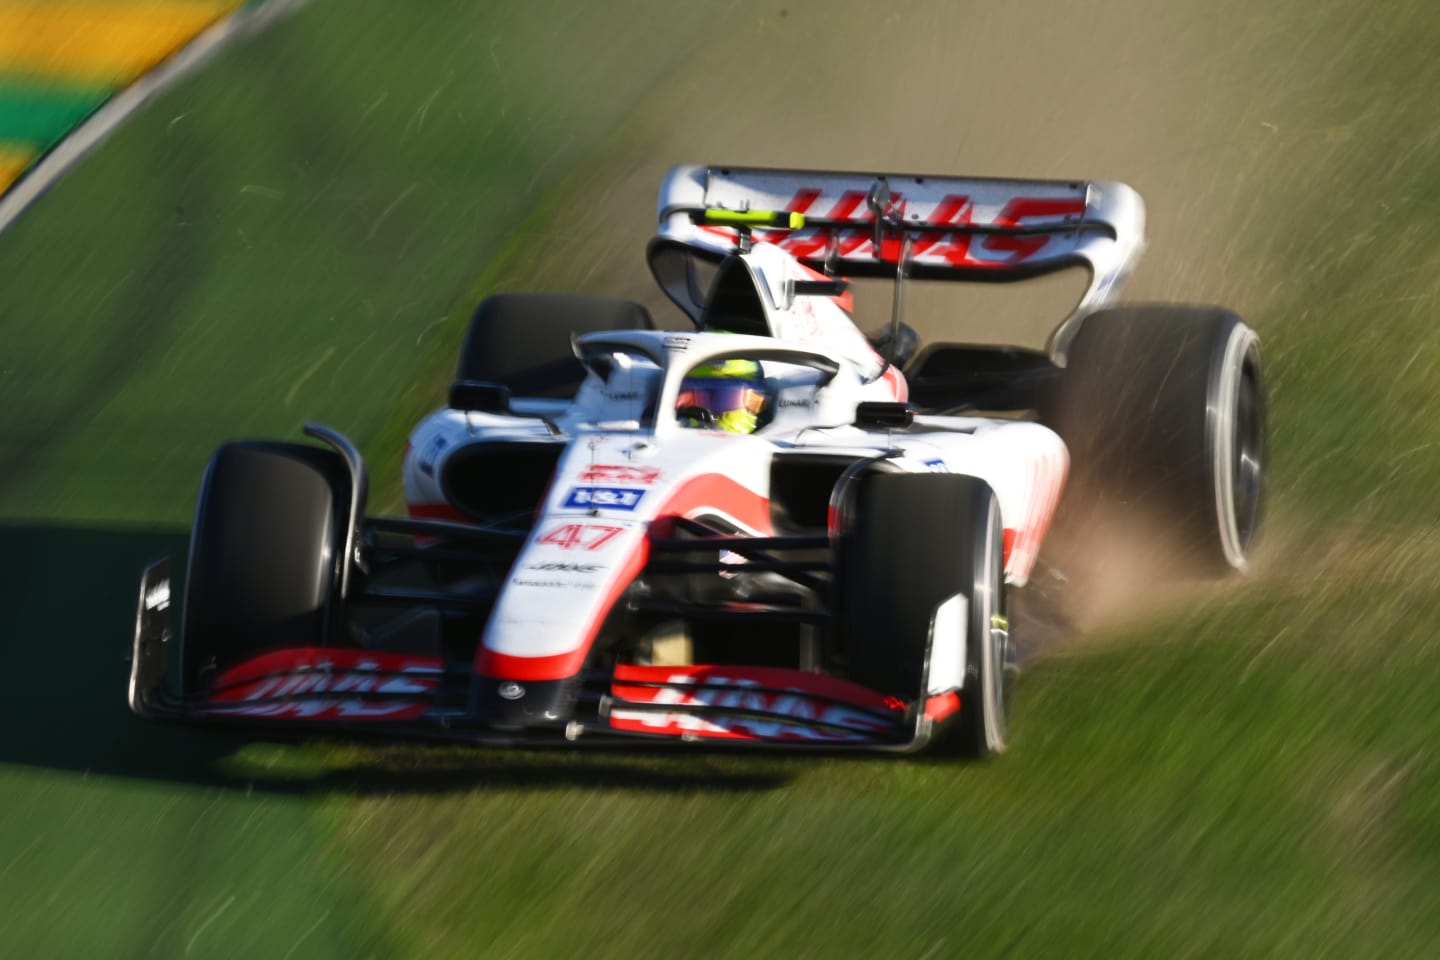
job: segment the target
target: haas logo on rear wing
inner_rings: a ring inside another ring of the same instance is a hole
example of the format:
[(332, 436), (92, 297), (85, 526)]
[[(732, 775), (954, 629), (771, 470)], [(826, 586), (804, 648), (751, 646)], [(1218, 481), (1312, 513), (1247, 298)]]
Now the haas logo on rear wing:
[(1090, 270), (1091, 280), (1079, 303), (1057, 330), (1056, 352), (1062, 352), (1066, 339), (1059, 334), (1072, 320), (1115, 301), (1144, 248), (1144, 207), (1138, 193), (1123, 183), (1104, 181), (1044, 181), (682, 166), (672, 169), (661, 186), (659, 201), (659, 236), (651, 248), (652, 268), (664, 286), (668, 279), (657, 255), (678, 243), (714, 257), (745, 250), (749, 242), (769, 242), (811, 266), (847, 276), (895, 277), (902, 258), (905, 272), (916, 277), (958, 280), (1017, 279), (1082, 265)]

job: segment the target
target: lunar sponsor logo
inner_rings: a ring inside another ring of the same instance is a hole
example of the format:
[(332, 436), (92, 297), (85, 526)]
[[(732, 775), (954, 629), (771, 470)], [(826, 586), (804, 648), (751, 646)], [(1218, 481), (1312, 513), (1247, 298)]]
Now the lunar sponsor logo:
[(617, 487), (600, 487), (575, 487), (568, 492), (563, 502), (563, 507), (576, 508), (588, 508), (627, 511), (635, 510), (644, 495), (644, 491)]

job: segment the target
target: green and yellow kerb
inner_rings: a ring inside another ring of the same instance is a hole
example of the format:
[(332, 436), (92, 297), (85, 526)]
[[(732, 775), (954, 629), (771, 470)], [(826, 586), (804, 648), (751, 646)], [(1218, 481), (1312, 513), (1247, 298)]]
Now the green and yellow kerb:
[(0, 0), (0, 194), (4, 193), (45, 154), (109, 98), (185, 46), (199, 33), (245, 4), (243, 0)]

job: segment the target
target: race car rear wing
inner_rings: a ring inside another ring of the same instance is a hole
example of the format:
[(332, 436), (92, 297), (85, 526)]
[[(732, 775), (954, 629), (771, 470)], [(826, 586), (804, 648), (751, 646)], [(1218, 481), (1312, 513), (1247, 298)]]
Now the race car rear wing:
[(673, 167), (661, 185), (658, 209), (659, 234), (649, 250), (652, 269), (667, 294), (689, 313), (697, 301), (693, 271), (675, 269), (680, 246), (713, 259), (744, 250), (753, 242), (773, 243), (810, 266), (830, 274), (857, 277), (904, 277), (965, 281), (1014, 281), (1078, 266), (1088, 268), (1091, 280), (1077, 305), (1052, 336), (1051, 351), (1062, 356), (1075, 320), (1116, 300), (1144, 248), (1144, 205), (1136, 191), (1122, 183), (1106, 181), (1051, 181), (806, 171), (688, 165)]

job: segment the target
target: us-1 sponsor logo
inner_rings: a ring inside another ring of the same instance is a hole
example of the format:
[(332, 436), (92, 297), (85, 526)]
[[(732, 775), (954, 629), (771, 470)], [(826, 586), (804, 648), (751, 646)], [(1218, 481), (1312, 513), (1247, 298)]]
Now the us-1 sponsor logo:
[(580, 482), (585, 483), (648, 485), (652, 484), (659, 478), (661, 471), (655, 467), (624, 464), (594, 464), (582, 471), (579, 477)]
[(929, 472), (934, 473), (948, 473), (950, 472), (946, 463), (943, 459), (928, 459), (922, 462)]
[(597, 551), (624, 532), (625, 527), (609, 525), (573, 522), (560, 524), (550, 528), (537, 540), (538, 544), (553, 546), (563, 550)]
[(573, 487), (567, 494), (563, 502), (564, 508), (601, 509), (623, 511), (632, 511), (637, 507), (644, 494), (642, 490), (614, 487)]

